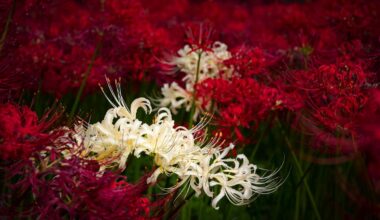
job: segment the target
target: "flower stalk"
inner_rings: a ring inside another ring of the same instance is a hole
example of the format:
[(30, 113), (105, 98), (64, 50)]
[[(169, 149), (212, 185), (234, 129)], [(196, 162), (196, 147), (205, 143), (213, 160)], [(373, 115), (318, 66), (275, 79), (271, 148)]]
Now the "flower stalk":
[(200, 66), (202, 56), (202, 52), (201, 50), (198, 54), (197, 66), (196, 71), (196, 76), (192, 96), (192, 101), (191, 108), (189, 116), (189, 128), (192, 128), (194, 123), (194, 115), (196, 107), (196, 95), (197, 97), (196, 90), (196, 86), (198, 82), (199, 78)]
[(8, 14), (5, 24), (4, 29), (1, 36), (0, 41), (0, 53), (5, 43), (6, 38), (8, 33), (9, 27), (12, 21), (12, 19), (16, 6), (16, 0), (13, 0), (12, 3), (11, 7)]
[(70, 112), (69, 117), (69, 121), (72, 121), (74, 116), (76, 112), (81, 98), (89, 76), (95, 61), (99, 54), (102, 46), (102, 41), (103, 33), (100, 34), (100, 39), (97, 44), (94, 52), (89, 63), (85, 72), (80, 86), (75, 98), (75, 100)]

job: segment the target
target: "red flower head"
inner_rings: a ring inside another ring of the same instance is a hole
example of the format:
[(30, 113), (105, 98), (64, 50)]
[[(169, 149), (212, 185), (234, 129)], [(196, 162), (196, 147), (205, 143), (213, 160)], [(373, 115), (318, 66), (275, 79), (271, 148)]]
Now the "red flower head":
[(288, 82), (294, 89), (305, 101), (304, 111), (302, 111), (302, 120), (305, 129), (313, 134), (314, 144), (319, 147), (324, 146), (328, 146), (333, 153), (342, 152), (349, 152), (356, 151), (356, 147), (352, 140), (352, 138), (357, 136), (356, 127), (356, 122), (366, 104), (368, 99), (365, 84), (368, 80), (368, 76), (360, 66), (348, 62), (328, 65), (321, 65), (319, 68), (308, 71), (303, 70), (299, 71), (295, 71), (292, 80)]
[(211, 51), (211, 48), (214, 41), (212, 37), (213, 37), (213, 30), (210, 24), (204, 23), (196, 24), (192, 23), (188, 23), (187, 26), (186, 37), (185, 42), (191, 46), (192, 50), (191, 52), (199, 50), (204, 51)]
[(220, 79), (207, 79), (200, 84), (197, 89), (198, 95), (200, 99), (204, 99), (206, 104), (207, 104), (206, 100), (212, 100), (217, 109), (218, 125), (223, 128), (223, 134), (235, 134), (239, 141), (243, 141), (244, 138), (239, 129), (255, 129), (260, 121), (266, 118), (270, 111), (281, 107), (282, 100), (277, 90), (260, 83), (251, 78), (237, 78), (237, 77), (230, 80)]
[(3, 159), (21, 159), (29, 157), (32, 152), (43, 148), (53, 140), (55, 135), (54, 133), (48, 134), (45, 130), (58, 118), (58, 114), (53, 115), (52, 119), (47, 120), (47, 115), (43, 117), (43, 119), (39, 121), (36, 113), (25, 106), (21, 107), (13, 104), (2, 104), (0, 107), (0, 135), (1, 141), (0, 148), (2, 152), (0, 157)]
[(251, 77), (251, 76), (265, 72), (265, 68), (267, 67), (268, 63), (267, 58), (264, 53), (264, 51), (260, 48), (249, 48), (242, 46), (244, 47), (239, 47), (232, 50), (232, 52), (233, 56), (228, 60), (224, 62), (227, 66), (232, 67), (233, 67), (236, 72), (242, 77)]
[(31, 160), (26, 160), (15, 163), (5, 169), (5, 186), (10, 188), (1, 199), (5, 201), (6, 206), (1, 208), (6, 216), (10, 216), (29, 217), (41, 219), (59, 219), (64, 218), (77, 219), (146, 219), (150, 217), (152, 208), (157, 208), (143, 194), (147, 187), (146, 180), (147, 176), (143, 177), (137, 184), (131, 184), (127, 182), (125, 177), (116, 172), (111, 172), (99, 173), (100, 166), (97, 161), (84, 159), (74, 154), (67, 154), (77, 144), (70, 137), (65, 135), (47, 148), (32, 155)]

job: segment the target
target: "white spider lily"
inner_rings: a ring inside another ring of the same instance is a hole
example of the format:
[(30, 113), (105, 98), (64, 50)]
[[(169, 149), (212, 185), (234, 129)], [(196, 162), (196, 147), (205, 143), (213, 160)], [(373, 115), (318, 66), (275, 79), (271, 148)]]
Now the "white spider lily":
[[(188, 112), (189, 112), (193, 103), (194, 87), (196, 84), (210, 78), (218, 78), (216, 77), (230, 78), (233, 73), (233, 68), (225, 66), (224, 61), (231, 58), (231, 54), (225, 44), (218, 41), (214, 43), (209, 51), (204, 51), (200, 49), (194, 50), (191, 45), (186, 45), (178, 51), (178, 56), (172, 58), (167, 64), (174, 66), (186, 75), (182, 79), (185, 84), (185, 88), (180, 87), (175, 81), (170, 84), (165, 84), (161, 89), (162, 97), (156, 100), (158, 106), (162, 106), (169, 107), (173, 114), (177, 114), (178, 109), (184, 108)], [(205, 106), (205, 109), (202, 109), (202, 104), (201, 100), (194, 100), (195, 107), (194, 119), (197, 119), (202, 111), (211, 109), (211, 105)]]
[[(111, 103), (114, 107), (108, 110), (103, 121), (90, 125), (86, 128), (77, 128), (83, 138), (84, 151), (82, 155), (101, 161), (101, 171), (116, 164), (120, 169), (124, 169), (128, 157), (132, 154), (138, 158), (142, 153), (153, 156), (155, 165), (159, 166), (148, 179), (148, 183), (155, 183), (161, 174), (178, 176), (179, 182), (167, 190), (174, 190), (186, 184), (195, 191), (197, 196), (203, 192), (212, 199), (212, 206), (218, 210), (217, 204), (223, 197), (227, 197), (230, 202), (236, 205), (243, 205), (248, 203), (257, 195), (271, 192), (278, 187), (277, 180), (272, 176), (264, 177), (257, 175), (257, 167), (249, 162), (246, 156), (241, 154), (234, 158), (226, 157), (234, 147), (233, 143), (221, 150), (220, 144), (224, 144), (216, 138), (204, 145), (195, 134), (206, 125), (202, 124), (190, 130), (184, 127), (176, 127), (169, 109), (163, 107), (159, 110), (155, 119), (151, 124), (145, 123), (136, 118), (137, 111), (140, 107), (148, 114), (151, 109), (149, 101), (141, 97), (132, 102), (130, 111), (122, 100), (111, 91), (118, 105)], [(117, 94), (121, 94), (119, 88)]]
[(181, 87), (175, 82), (172, 82), (170, 85), (166, 84), (161, 88), (161, 92), (163, 96), (162, 98), (158, 100), (160, 106), (168, 106), (173, 113), (177, 115), (177, 110), (183, 107), (187, 110), (185, 111), (190, 111), (192, 99), (192, 94)]
[[(133, 101), (130, 112), (123, 103), (123, 105), (108, 110), (103, 121), (88, 126), (84, 140), (84, 144), (86, 147), (84, 154), (95, 154), (94, 159), (101, 161), (107, 161), (107, 159), (115, 157), (120, 158), (118, 163), (120, 168), (125, 168), (126, 161), (130, 153), (134, 151), (134, 146), (140, 137), (140, 129), (142, 122), (136, 119), (136, 114), (138, 109), (141, 108), (146, 112), (151, 112), (151, 107), (149, 101), (144, 98), (140, 98)], [(114, 123), (115, 118), (118, 120)], [(121, 104), (122, 102), (117, 102)]]
[[(164, 84), (164, 85), (161, 89), (162, 97), (158, 99), (155, 100), (158, 106), (165, 106), (169, 107), (169, 108), (173, 114), (177, 114), (178, 113), (178, 109), (184, 108), (187, 112), (190, 112), (191, 107), (193, 99), (193, 89), (192, 87), (185, 89), (179, 86), (176, 82), (172, 82), (169, 86), (169, 84)], [(201, 112), (201, 102), (197, 99), (194, 104), (196, 106), (193, 118), (195, 120), (197, 119)], [(209, 106), (205, 107), (209, 109)]]
[[(228, 69), (222, 62), (231, 58), (231, 53), (227, 49), (227, 45), (217, 41), (212, 46), (211, 51), (193, 50), (191, 46), (187, 45), (183, 48), (178, 51), (178, 57), (174, 57), (169, 63), (172, 65), (176, 66), (183, 72), (187, 75), (182, 79), (185, 81), (186, 85), (190, 85), (189, 88), (192, 88), (196, 82), (197, 77), (199, 82), (200, 82), (208, 78), (214, 78), (218, 77), (220, 72), (227, 72), (231, 75), (232, 70)], [(196, 71), (199, 70), (199, 72)]]

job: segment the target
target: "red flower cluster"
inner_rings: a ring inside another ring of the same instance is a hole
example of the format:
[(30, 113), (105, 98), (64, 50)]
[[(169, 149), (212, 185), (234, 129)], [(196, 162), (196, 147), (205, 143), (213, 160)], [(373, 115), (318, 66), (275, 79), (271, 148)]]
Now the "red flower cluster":
[[(204, 106), (213, 103), (214, 109), (218, 109), (218, 125), (227, 129), (222, 133), (232, 134), (243, 142), (244, 138), (239, 129), (246, 128), (254, 129), (260, 121), (265, 119), (269, 112), (275, 110), (288, 110), (302, 116), (304, 125), (315, 135), (319, 146), (326, 145), (336, 148), (336, 143), (355, 135), (355, 119), (366, 105), (368, 85), (379, 79), (374, 73), (378, 72), (379, 52), (377, 48), (380, 44), (378, 37), (380, 33), (376, 27), (380, 25), (376, 13), (380, 7), (376, 1), (364, 2), (359, 0), (350, 2), (340, 1), (332, 3), (323, 0), (314, 2), (299, 4), (290, 4), (232, 3), (228, 1), (197, 2), (185, 1), (177, 2), (176, 7), (177, 11), (166, 5), (144, 3), (151, 11), (153, 6), (163, 9), (153, 13), (157, 21), (161, 18), (171, 19), (173, 26), (180, 21), (186, 24), (196, 21), (207, 21), (208, 27), (213, 26), (218, 34), (203, 36), (211, 32), (209, 28), (201, 33), (190, 32), (194, 39), (189, 44), (194, 45), (201, 39), (209, 46), (216, 39), (235, 49), (231, 50), (232, 57), (223, 63), (234, 70), (235, 74), (232, 79), (215, 78), (206, 80), (197, 85), (197, 99), (201, 99)], [(186, 39), (173, 35), (172, 41), (189, 43)], [(193, 8), (197, 13), (180, 13)], [(242, 41), (246, 44), (242, 46), (235, 43)], [(346, 151), (350, 149), (332, 149), (336, 152), (341, 150)], [(333, 140), (336, 135), (340, 136), (339, 140)], [(173, 54), (179, 47), (171, 49)]]
[[(208, 79), (198, 84), (196, 89), (197, 93), (197, 99), (204, 100), (201, 102), (205, 105), (214, 104), (213, 108), (217, 110), (217, 118), (219, 129), (221, 129), (226, 138), (238, 139), (240, 141), (245, 142), (249, 141), (249, 136), (257, 128), (261, 121), (266, 119), (270, 113), (277, 110), (286, 109), (297, 110), (301, 108), (302, 104), (302, 98), (296, 93), (289, 93), (285, 90), (279, 89), (271, 78), (270, 68), (274, 64), (270, 62), (270, 56), (264, 53), (263, 49), (257, 48), (250, 49), (243, 47), (239, 47), (232, 50), (232, 57), (223, 63), (234, 71), (232, 78), (222, 78)], [(249, 135), (244, 138), (243, 130)]]
[[(142, 194), (145, 190), (147, 186), (144, 179), (135, 185), (127, 183), (123, 176), (110, 172), (99, 176), (98, 170), (99, 166), (96, 161), (86, 161), (76, 157), (70, 159), (56, 160), (41, 157), (34, 159), (33, 163), (26, 161), (19, 162), (11, 166), (8, 171), (7, 176), (10, 180), (6, 184), (11, 190), (5, 199), (7, 206), (3, 211), (10, 217), (23, 217), (27, 216), (31, 217), (61, 219), (64, 215), (71, 218), (88, 219), (147, 219), (150, 215), (150, 211), (154, 205), (146, 198)], [(36, 167), (36, 163), (41, 163), (40, 167)], [(11, 181), (11, 179), (17, 179), (16, 183)], [(20, 201), (24, 202), (20, 207)], [(28, 197), (32, 196), (32, 200)]]
[(296, 71), (292, 74), (290, 85), (303, 97), (305, 107), (301, 113), (302, 120), (308, 131), (312, 132), (317, 140), (317, 146), (323, 146), (324, 142), (329, 146), (333, 147), (335, 152), (355, 150), (354, 148), (350, 149), (336, 149), (338, 141), (331, 141), (337, 136), (336, 140), (343, 139), (351, 139), (355, 134), (355, 121), (360, 114), (367, 101), (367, 94), (365, 90), (365, 84), (368, 78), (360, 66), (348, 63), (340, 63), (329, 65), (323, 65), (316, 69)]
[(1, 152), (1, 159), (5, 160), (20, 159), (27, 159), (32, 153), (43, 149), (54, 141), (55, 138), (59, 135), (58, 132), (52, 132), (48, 133), (47, 130), (57, 118), (59, 114), (55, 114), (48, 120), (48, 114), (45, 115), (42, 120), (38, 120), (37, 114), (25, 106), (21, 107), (11, 104), (0, 104), (0, 134), (1, 142), (0, 146)]
[(247, 141), (239, 129), (243, 128), (247, 129), (258, 126), (259, 121), (266, 117), (270, 111), (281, 106), (281, 101), (277, 90), (260, 84), (253, 79), (247, 78), (245, 79), (237, 78), (230, 81), (222, 79), (210, 79), (206, 80), (197, 88), (198, 96), (207, 100), (212, 100), (219, 110), (218, 123), (219, 129), (222, 129), (223, 134), (228, 137), (228, 134), (235, 133), (236, 137), (240, 141)]
[(116, 78), (120, 77), (141, 80), (146, 71), (152, 68), (155, 61), (153, 54), (154, 49), (159, 45), (164, 47), (169, 38), (161, 29), (152, 27), (148, 17), (144, 15), (142, 5), (137, 1), (90, 1), (41, 1), (9, 2), (9, 5), (16, 4), (11, 26), (8, 31), (8, 36), (5, 42), (1, 57), (10, 56), (19, 62), (12, 62), (7, 65), (12, 65), (8, 74), (15, 75), (20, 75), (24, 77), (20, 84), (25, 87), (35, 89), (40, 86), (42, 90), (54, 94), (59, 97), (77, 89), (88, 73), (86, 92), (92, 91), (105, 82), (105, 75), (110, 78)]
[(0, 108), (0, 128), (1, 170), (0, 175), (5, 177), (2, 181), (3, 190), (0, 198), (2, 202), (0, 210), (2, 216), (23, 218), (28, 217), (44, 219), (60, 219), (65, 216), (70, 218), (87, 219), (146, 219), (151, 216), (151, 212), (163, 205), (163, 201), (150, 202), (143, 194), (147, 188), (146, 177), (142, 178), (136, 185), (128, 183), (125, 176), (114, 172), (99, 173), (99, 162), (81, 158), (70, 151), (77, 151), (76, 143), (70, 135), (70, 131), (66, 129), (58, 129), (48, 132), (52, 124), (57, 118), (58, 114), (53, 114), (52, 119), (48, 120), (46, 115), (39, 121), (36, 113), (27, 108), (11, 104), (2, 104)]

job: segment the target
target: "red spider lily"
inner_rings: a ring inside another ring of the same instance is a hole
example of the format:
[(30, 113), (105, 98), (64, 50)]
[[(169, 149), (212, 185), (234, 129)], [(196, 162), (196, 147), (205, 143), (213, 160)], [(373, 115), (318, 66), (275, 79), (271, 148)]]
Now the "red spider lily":
[(214, 41), (212, 40), (213, 32), (212, 27), (211, 29), (210, 25), (204, 24), (193, 25), (195, 24), (190, 24), (187, 26), (186, 37), (185, 42), (190, 45), (191, 45), (192, 50), (189, 52), (198, 51), (196, 50), (207, 51), (211, 51), (211, 47)]
[[(156, 61), (153, 55), (157, 48), (166, 46), (164, 42), (170, 42), (165, 30), (154, 26), (144, 14), (142, 5), (137, 1), (86, 1), (82, 2), (68, 1), (35, 1), (18, 3), (9, 35), (6, 42), (6, 52), (19, 61), (11, 66), (11, 74), (19, 74), (29, 78), (29, 88), (36, 90), (40, 81), (42, 84), (42, 90), (54, 94), (59, 97), (69, 92), (73, 92), (80, 86), (85, 74), (89, 74), (84, 93), (92, 92), (100, 84), (105, 84), (105, 73), (110, 78), (117, 78), (121, 76), (130, 79), (141, 80), (147, 71), (155, 66)], [(54, 90), (50, 85), (55, 85)]]
[[(182, 0), (180, 1), (170, 1), (170, 3), (166, 2), (163, 4), (158, 1), (142, 1), (144, 6), (148, 11), (148, 15), (151, 21), (161, 27), (165, 27), (169, 33), (170, 39), (173, 41), (179, 41), (182, 45), (183, 41), (183, 35), (178, 36), (178, 32), (183, 30), (183, 26), (188, 29), (187, 43), (194, 44), (198, 44), (200, 39), (202, 39), (203, 49), (207, 49), (207, 45), (211, 42), (209, 36), (211, 34), (218, 34), (218, 36), (223, 36), (223, 39), (217, 39), (230, 44), (234, 42), (227, 41), (226, 38), (237, 39), (246, 32), (248, 21), (248, 13), (247, 8), (242, 5), (235, 2), (223, 1), (208, 1), (200, 2), (194, 1)], [(178, 48), (178, 44), (177, 46), (172, 48)], [(210, 31), (212, 30), (219, 30), (217, 31)]]
[(379, 20), (376, 16), (380, 6), (379, 1), (364, 1), (360, 0), (347, 2), (348, 1), (337, 1), (333, 3), (324, 0), (301, 4), (260, 4), (252, 5), (251, 18), (252, 16), (250, 27), (251, 38), (255, 45), (259, 45), (272, 51), (284, 54), (284, 51), (291, 50), (295, 48), (301, 48), (307, 45), (312, 49), (312, 55), (324, 60), (318, 64), (327, 63), (335, 63), (337, 56), (342, 56), (342, 44), (351, 43), (358, 40), (364, 43), (365, 47), (365, 53), (372, 54), (379, 43), (378, 39), (379, 33), (377, 26), (379, 26)]
[(315, 106), (325, 106), (333, 102), (342, 102), (337, 99), (355, 95), (359, 97), (363, 94), (364, 85), (366, 81), (367, 77), (360, 66), (348, 63), (337, 63), (339, 64), (327, 65), (323, 65), (316, 69), (313, 69), (309, 71), (296, 71), (292, 77), (293, 78), (288, 79), (291, 86), (303, 93), (306, 99), (310, 98)]
[[(270, 87), (274, 84), (269, 71), (271, 65), (270, 56), (264, 53), (263, 49), (257, 48), (240, 47), (233, 50), (233, 55), (231, 59), (225, 61), (225, 65), (234, 70), (232, 78), (227, 79), (219, 78), (206, 80), (197, 85), (197, 99), (202, 100), (202, 104), (207, 107), (211, 102), (216, 110), (218, 120), (217, 124), (227, 139), (233, 137), (243, 142), (247, 141), (241, 129), (247, 130), (252, 129), (254, 130), (262, 120), (266, 119), (271, 111), (282, 109), (298, 110), (302, 104), (302, 100), (297, 93), (279, 90), (275, 87)], [(233, 134), (227, 138), (226, 134)], [(224, 74), (220, 73), (221, 77)]]
[[(60, 97), (76, 88), (80, 86), (83, 76), (87, 69), (94, 52), (95, 48), (91, 47), (89, 48), (69, 47), (65, 52), (55, 45), (47, 43), (43, 45), (30, 46), (26, 48), (19, 48), (19, 53), (24, 54), (21, 58), (21, 67), (17, 69), (20, 75), (29, 73), (34, 75), (42, 81), (41, 89), (46, 92), (53, 93), (58, 97)], [(90, 71), (88, 80), (86, 84), (92, 89), (96, 88), (99, 83), (106, 80), (104, 80), (104, 75), (100, 69), (104, 62), (98, 57), (93, 64), (94, 68)], [(59, 83), (52, 83), (54, 82), (61, 82)], [(24, 67), (28, 67), (25, 70)]]
[(47, 129), (54, 123), (59, 116), (59, 112), (52, 115), (50, 115), (50, 119), (48, 119), (49, 114), (46, 114), (40, 121), (35, 113), (25, 106), (21, 107), (13, 104), (2, 104), (0, 107), (0, 132), (1, 142), (0, 147), (2, 152), (1, 154), (1, 158), (6, 160), (10, 159), (15, 160), (28, 158), (32, 153), (45, 147), (53, 141), (58, 134), (55, 132), (47, 133)]
[[(7, 197), (5, 197), (8, 205), (7, 209), (9, 216), (33, 216), (43, 219), (47, 218), (60, 219), (65, 216), (70, 218), (89, 219), (107, 219), (111, 218), (118, 219), (145, 219), (149, 217), (152, 206), (148, 199), (142, 196), (143, 191), (147, 188), (146, 179), (143, 179), (135, 185), (130, 184), (126, 182), (124, 177), (112, 172), (106, 173), (100, 176), (98, 172), (99, 166), (96, 161), (89, 161), (73, 156), (69, 159), (58, 158), (57, 160), (51, 160), (47, 157), (39, 156), (34, 158), (33, 162), (26, 160), (15, 164), (6, 170), (8, 178), (17, 178), (17, 182), (5, 182), (12, 188)], [(56, 148), (51, 151), (45, 152), (45, 154), (57, 150)]]
[[(239, 132), (239, 128), (255, 128), (261, 120), (262, 120), (273, 110), (280, 107), (280, 96), (277, 90), (266, 86), (259, 83), (253, 79), (249, 78), (239, 79), (241, 78), (233, 78), (231, 81), (223, 79), (208, 79), (204, 81), (198, 86), (197, 90), (199, 98), (212, 101), (218, 110), (218, 126), (232, 129), (232, 130), (241, 141), (244, 139), (242, 134)], [(222, 132), (228, 134), (231, 132)]]
[(302, 70), (295, 73), (289, 82), (291, 87), (305, 100), (305, 104), (303, 114), (305, 117), (302, 121), (305, 129), (313, 134), (315, 141), (314, 143), (319, 146), (326, 146), (331, 147), (332, 152), (353, 152), (357, 151), (357, 144), (351, 140), (357, 136), (356, 127), (357, 119), (366, 105), (368, 98), (365, 89), (365, 84), (368, 80), (368, 76), (360, 66), (349, 63), (340, 63), (329, 65), (323, 65), (318, 68), (307, 71)]
[(242, 77), (250, 77), (260, 73), (262, 73), (266, 71), (265, 69), (268, 65), (268, 61), (266, 56), (265, 56), (264, 52), (261, 48), (257, 48), (239, 47), (231, 51), (234, 56), (230, 59), (224, 62), (227, 66), (233, 67), (236, 72), (237, 73)]
[(60, 219), (64, 217), (84, 219), (107, 219), (111, 218), (118, 219), (145, 219), (151, 216), (151, 210), (160, 210), (157, 205), (164, 205), (168, 200), (158, 200), (153, 204), (141, 194), (148, 188), (145, 176), (135, 185), (127, 183), (125, 177), (115, 172), (106, 172), (100, 175), (98, 162), (81, 158), (77, 154), (80, 150), (68, 129), (60, 129), (45, 133), (59, 115), (54, 114), (49, 121), (45, 115), (39, 122), (36, 113), (27, 108), (9, 104), (0, 105), (1, 121), (0, 133), (2, 140), (1, 148), (3, 152), (2, 159), (8, 160), (7, 166), (1, 167), (1, 174), (5, 176), (3, 186), (5, 190), (1, 196), (2, 205), (1, 210), (3, 216), (12, 217), (32, 217), (44, 219)]
[[(93, 39), (96, 39), (97, 32), (94, 31), (90, 33), (92, 23), (89, 15), (90, 11), (82, 8), (77, 4), (71, 1), (67, 2), (63, 4), (59, 1), (54, 3), (46, 1), (28, 1), (24, 2), (17, 2), (12, 24), (9, 29), (10, 33), (6, 40), (6, 50), (9, 55), (18, 60), (18, 63), (12, 62), (10, 68), (10, 74), (23, 76), (28, 83), (26, 88), (37, 90), (40, 82), (42, 82), (42, 90), (54, 93), (59, 97), (71, 90), (79, 86), (95, 48), (95, 44)], [(92, 73), (91, 79), (95, 79), (94, 75), (98, 73)], [(50, 85), (55, 85), (53, 90)], [(97, 60), (95, 66), (99, 65)]]
[(354, 121), (353, 121), (360, 111), (363, 106), (365, 105), (367, 98), (363, 96), (351, 97), (353, 96), (349, 97), (339, 98), (327, 106), (320, 107), (315, 113), (314, 111), (313, 115), (314, 119), (322, 124), (326, 128), (333, 132), (338, 129), (343, 132), (346, 131), (353, 131), (353, 126)]

